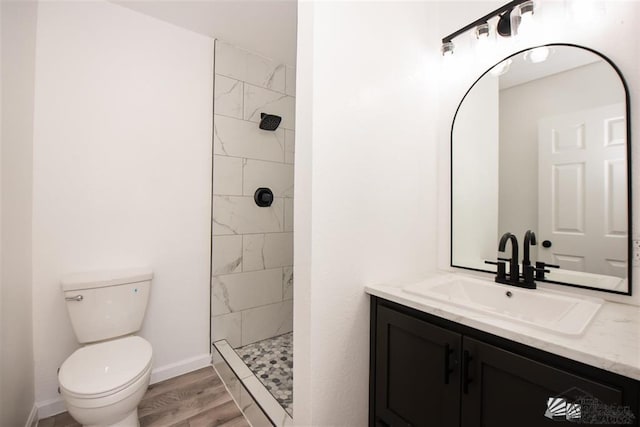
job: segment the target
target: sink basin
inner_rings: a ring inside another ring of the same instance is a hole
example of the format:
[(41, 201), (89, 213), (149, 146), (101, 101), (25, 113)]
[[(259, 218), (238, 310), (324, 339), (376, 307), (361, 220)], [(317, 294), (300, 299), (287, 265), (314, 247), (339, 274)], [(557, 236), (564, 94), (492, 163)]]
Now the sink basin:
[(485, 280), (456, 275), (447, 275), (408, 285), (403, 288), (403, 292), (431, 299), (501, 318), (507, 319), (541, 329), (568, 335), (581, 335), (604, 302), (600, 298), (578, 297), (561, 292), (539, 289), (533, 290), (498, 284)]

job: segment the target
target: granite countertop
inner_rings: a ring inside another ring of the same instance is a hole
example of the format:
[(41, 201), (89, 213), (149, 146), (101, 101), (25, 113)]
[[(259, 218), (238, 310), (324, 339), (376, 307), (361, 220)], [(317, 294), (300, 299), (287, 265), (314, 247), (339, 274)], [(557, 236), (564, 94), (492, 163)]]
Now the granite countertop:
[(392, 283), (366, 286), (365, 291), (369, 294), (430, 314), (558, 355), (631, 378), (640, 380), (640, 307), (606, 301), (581, 336), (561, 335), (451, 305), (441, 302), (403, 292), (402, 287), (409, 283), (398, 282)]

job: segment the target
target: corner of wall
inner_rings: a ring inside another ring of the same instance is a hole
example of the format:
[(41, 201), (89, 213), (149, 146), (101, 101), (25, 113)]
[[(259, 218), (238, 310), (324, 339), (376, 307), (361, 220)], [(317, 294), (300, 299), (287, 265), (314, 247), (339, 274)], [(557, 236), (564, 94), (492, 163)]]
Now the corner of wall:
[(32, 247), (31, 243), (32, 193), (32, 165), (34, 98), (35, 44), (38, 2), (0, 2), (1, 60), (1, 87), (0, 188), (0, 204), (2, 211), (0, 222), (0, 371), (1, 378), (0, 425), (20, 425), (32, 422), (37, 417), (34, 408), (34, 372), (32, 310)]
[(25, 424), (25, 427), (36, 427), (38, 423), (39, 419), (38, 410), (37, 406), (34, 404), (29, 415)]

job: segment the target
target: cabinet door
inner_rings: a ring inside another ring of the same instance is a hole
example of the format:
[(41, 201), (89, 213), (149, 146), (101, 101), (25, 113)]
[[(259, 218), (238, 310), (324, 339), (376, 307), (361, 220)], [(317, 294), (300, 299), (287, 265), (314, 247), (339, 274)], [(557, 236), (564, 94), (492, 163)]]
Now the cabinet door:
[(462, 372), (462, 427), (484, 426), (489, 427), (513, 426), (524, 427), (558, 426), (558, 422), (545, 417), (548, 397), (566, 397), (569, 402), (586, 393), (607, 404), (622, 404), (623, 400), (622, 390), (587, 379), (464, 336), (463, 343)]
[(438, 427), (459, 426), (460, 379), (458, 362), (461, 345), (461, 335), (378, 305), (376, 333), (375, 399), (375, 426), (393, 426)]

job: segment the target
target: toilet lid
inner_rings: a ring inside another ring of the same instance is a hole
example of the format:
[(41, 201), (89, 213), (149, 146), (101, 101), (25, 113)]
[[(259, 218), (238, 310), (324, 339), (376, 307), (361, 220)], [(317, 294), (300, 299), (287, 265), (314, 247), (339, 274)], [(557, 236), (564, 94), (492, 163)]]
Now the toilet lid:
[(85, 346), (74, 352), (61, 366), (58, 377), (60, 385), (69, 392), (80, 395), (95, 395), (117, 390), (122, 388), (138, 378), (144, 373), (151, 363), (152, 357), (152, 348), (149, 342), (138, 336), (127, 337)]

